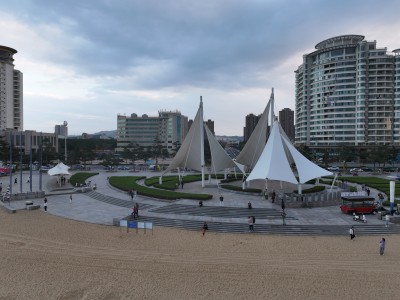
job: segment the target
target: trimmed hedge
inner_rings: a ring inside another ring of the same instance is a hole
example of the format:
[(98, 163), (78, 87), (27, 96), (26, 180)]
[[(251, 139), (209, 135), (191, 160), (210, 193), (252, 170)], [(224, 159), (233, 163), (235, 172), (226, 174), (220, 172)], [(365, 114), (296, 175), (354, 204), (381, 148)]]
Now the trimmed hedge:
[(76, 184), (81, 185), (81, 184), (85, 184), (85, 181), (89, 178), (93, 176), (100, 174), (98, 173), (92, 173), (80, 172), (75, 174), (70, 177), (70, 183), (74, 186), (76, 186)]
[(206, 200), (212, 199), (213, 196), (208, 194), (199, 194), (183, 193), (159, 189), (155, 189), (140, 185), (136, 181), (146, 178), (145, 177), (133, 176), (113, 176), (109, 178), (109, 183), (113, 186), (117, 188), (121, 189), (125, 191), (129, 191), (131, 189), (135, 189), (139, 195), (157, 198), (170, 200), (183, 199)]
[[(302, 194), (304, 194), (315, 193), (320, 192), (325, 190), (325, 186), (314, 186), (314, 187), (307, 189), (302, 190)], [(296, 190), (293, 192), (297, 194), (298, 191)]]
[(241, 186), (225, 185), (221, 185), (221, 189), (222, 188), (230, 190), (243, 192), (254, 193), (261, 194), (261, 189), (256, 189), (252, 188), (242, 189), (242, 187)]

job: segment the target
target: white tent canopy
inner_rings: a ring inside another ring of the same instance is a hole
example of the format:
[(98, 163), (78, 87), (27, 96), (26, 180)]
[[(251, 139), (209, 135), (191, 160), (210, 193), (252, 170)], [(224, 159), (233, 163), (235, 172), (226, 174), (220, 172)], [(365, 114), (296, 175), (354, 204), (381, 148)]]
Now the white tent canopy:
[(260, 157), (262, 153), (266, 143), (267, 139), (267, 133), (269, 118), (269, 114), (271, 114), (270, 120), (271, 124), (273, 120), (274, 92), (272, 88), (270, 99), (254, 130), (251, 135), (249, 139), (240, 153), (236, 158), (236, 162), (246, 166), (248, 170), (252, 170)]
[(223, 170), (227, 168), (233, 168), (237, 166), (230, 156), (229, 156), (217, 140), (208, 127), (208, 126), (204, 125), (204, 128), (206, 132), (207, 138), (209, 142), (212, 162), (211, 165), (211, 169), (213, 173)]
[(69, 175), (71, 174), (68, 171), (68, 170), (70, 167), (66, 165), (61, 162), (59, 162), (56, 166), (48, 170), (48, 174), (51, 176)]
[(164, 174), (172, 170), (180, 167), (185, 168), (189, 168), (197, 171), (201, 171), (204, 164), (204, 154), (201, 153), (201, 133), (203, 132), (203, 128), (202, 101), (201, 101), (199, 109), (191, 126), (189, 131), (177, 153), (168, 167), (163, 173)]
[[(311, 179), (332, 175), (332, 173), (320, 167), (307, 159), (298, 151), (294, 147), (286, 136), (286, 135), (280, 133), (283, 131), (278, 121), (275, 120), (273, 124), (270, 136), (259, 159), (246, 180), (247, 182), (252, 180), (259, 179), (278, 180), (293, 183), (293, 184), (304, 183)], [(290, 165), (291, 161), (295, 163), (299, 178), (299, 182), (296, 178)]]

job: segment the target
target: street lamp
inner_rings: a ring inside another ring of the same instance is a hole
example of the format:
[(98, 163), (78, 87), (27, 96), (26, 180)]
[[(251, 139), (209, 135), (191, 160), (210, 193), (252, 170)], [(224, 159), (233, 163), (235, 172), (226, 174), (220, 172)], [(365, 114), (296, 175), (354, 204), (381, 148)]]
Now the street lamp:
[(67, 128), (68, 122), (66, 121), (63, 122), (64, 127), (64, 131), (65, 143), (65, 163), (67, 163)]

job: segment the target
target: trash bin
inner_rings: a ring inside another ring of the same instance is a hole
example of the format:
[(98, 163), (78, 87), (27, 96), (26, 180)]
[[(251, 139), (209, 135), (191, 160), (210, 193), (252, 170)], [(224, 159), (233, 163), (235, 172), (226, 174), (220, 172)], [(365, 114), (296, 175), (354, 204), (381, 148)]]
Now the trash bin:
[(380, 210), (377, 214), (378, 219), (381, 220), (382, 220), (382, 213)]

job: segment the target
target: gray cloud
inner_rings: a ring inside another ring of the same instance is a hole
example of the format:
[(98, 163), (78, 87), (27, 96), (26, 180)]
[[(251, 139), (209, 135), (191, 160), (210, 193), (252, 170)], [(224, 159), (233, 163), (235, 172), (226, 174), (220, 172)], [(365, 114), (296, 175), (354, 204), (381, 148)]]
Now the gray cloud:
[[(131, 91), (165, 91), (178, 93), (175, 103), (181, 104), (191, 95), (190, 91), (213, 90), (219, 95), (247, 89), (265, 89), (268, 96), (271, 85), (285, 89), (284, 95), (288, 95), (284, 102), (293, 106), (294, 82), (294, 71), (302, 62), (302, 54), (313, 51), (314, 45), (322, 40), (336, 35), (349, 34), (363, 34), (369, 39), (381, 40), (383, 36), (369, 36), (368, 30), (376, 29), (390, 21), (395, 28), (400, 2), (387, 0), (384, 4), (372, 0), (336, 1), (304, 0), (294, 1), (287, 0), (265, 1), (254, 0), (246, 1), (233, 0), (207, 1), (166, 0), (162, 1), (102, 0), (71, 0), (67, 1), (39, 0), (9, 1), (2, 8), (3, 12), (30, 26), (43, 39), (52, 45), (42, 53), (42, 57), (34, 57), (39, 62), (50, 63), (60, 68), (66, 68), (80, 76), (90, 78), (95, 82), (88, 89), (93, 98), (104, 101), (139, 101), (140, 97), (128, 96)], [(23, 53), (30, 53), (30, 49), (17, 49)], [(284, 77), (284, 82), (273, 82)], [(118, 90), (122, 94), (114, 95)]]

